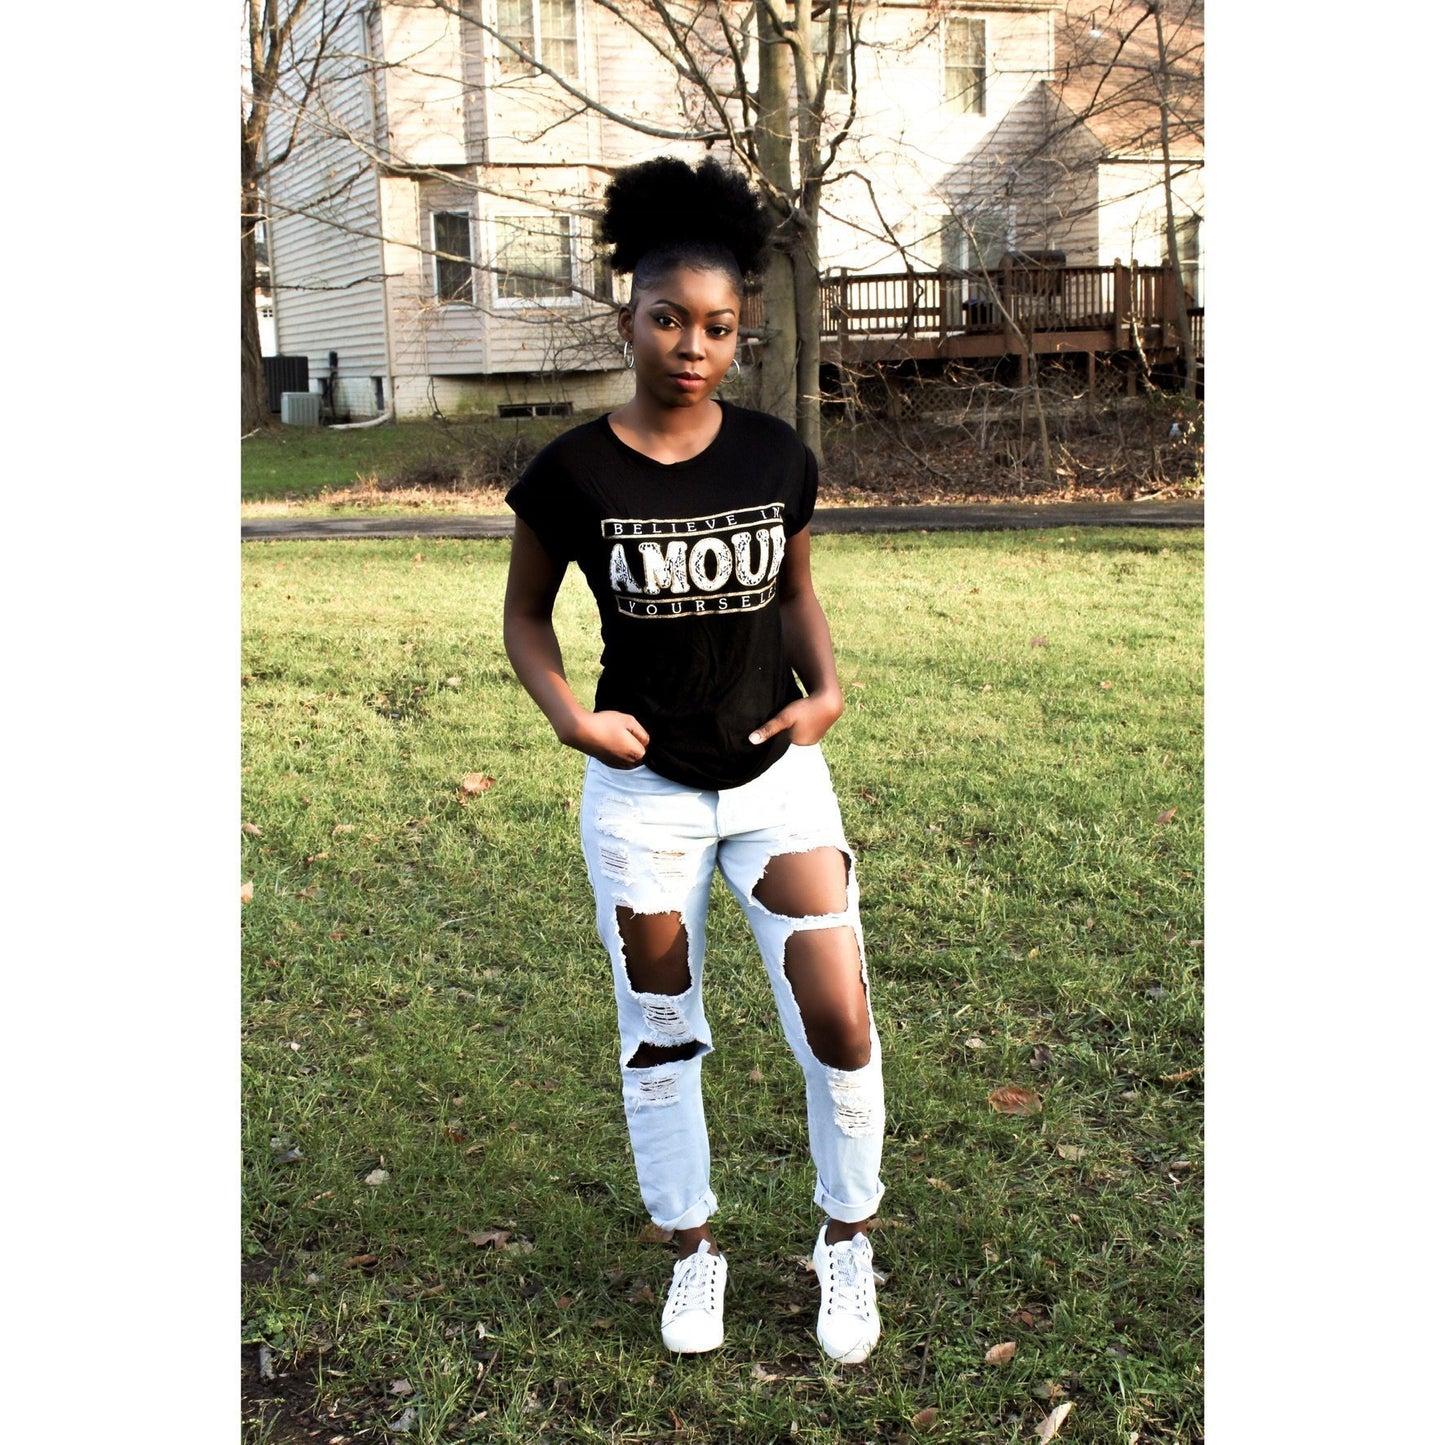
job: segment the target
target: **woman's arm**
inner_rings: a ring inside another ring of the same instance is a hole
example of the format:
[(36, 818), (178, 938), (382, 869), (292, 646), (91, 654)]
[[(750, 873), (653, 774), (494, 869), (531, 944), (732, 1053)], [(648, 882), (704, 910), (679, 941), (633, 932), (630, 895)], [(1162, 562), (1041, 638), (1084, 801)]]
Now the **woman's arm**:
[(515, 527), (504, 606), (504, 647), (519, 680), (547, 718), (561, 742), (615, 767), (632, 767), (642, 761), (650, 738), (640, 723), (631, 715), (613, 711), (593, 712), (581, 706), (566, 680), (561, 652), (552, 619), (553, 606), (566, 569), (551, 558), (532, 529), (518, 517)]
[(790, 704), (749, 735), (751, 743), (760, 744), (779, 732), (788, 731), (792, 742), (803, 746), (818, 742), (845, 709), (827, 620), (813, 588), (810, 561), (810, 531), (806, 527), (787, 541), (777, 598), (782, 611), (783, 635), (786, 660), (805, 688), (808, 696)]

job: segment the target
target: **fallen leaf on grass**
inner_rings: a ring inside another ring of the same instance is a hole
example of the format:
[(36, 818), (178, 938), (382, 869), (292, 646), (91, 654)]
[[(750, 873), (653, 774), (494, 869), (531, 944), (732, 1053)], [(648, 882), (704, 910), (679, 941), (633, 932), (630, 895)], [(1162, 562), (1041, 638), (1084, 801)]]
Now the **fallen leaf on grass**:
[(1085, 1151), (1082, 1146), (1063, 1144), (1058, 1144), (1055, 1151), (1062, 1159), (1071, 1162), (1076, 1162), (1084, 1157)]
[(458, 1128), (448, 1126), (443, 1129), (443, 1137), (449, 1142), (455, 1145), (461, 1145), (465, 1140), (465, 1133)]
[(935, 1428), (939, 1414), (938, 1407), (926, 1407), (915, 1414), (912, 1418), (911, 1423), (913, 1427), (921, 1432), (930, 1432)]
[(459, 785), (463, 794), (470, 796), (489, 790), (495, 785), (495, 778), (477, 773), (469, 773), (462, 778)]
[(1171, 822), (1175, 817), (1177, 813), (1177, 807), (1171, 807), (1160, 812), (1154, 821), (1159, 825), (1165, 825)]
[(1010, 1115), (1031, 1115), (1042, 1111), (1043, 1103), (1041, 1096), (1033, 1091), (1014, 1086), (1003, 1086), (991, 1092), (988, 1096), (988, 1102), (995, 1111)]
[(1162, 1076), (1163, 1081), (1174, 1083), (1178, 1083), (1186, 1081), (1199, 1073), (1200, 1069), (1196, 1067), (1183, 1070), (1173, 1074)]
[(252, 823), (243, 821), (241, 827), (243, 832), (251, 836), (261, 836), (261, 831), (258, 826)]
[(371, 1171), (365, 1178), (364, 1182), (368, 1185), (373, 1187), (377, 1187), (389, 1180), (389, 1175), (388, 1171), (379, 1168)]
[(1014, 1357), (1017, 1347), (1016, 1341), (1005, 1341), (991, 1347), (985, 1352), (984, 1360), (986, 1364), (994, 1366), (1001, 1366), (1009, 1363)]
[(250, 902), (253, 896), (253, 882), (249, 880), (242, 883), (240, 891), (240, 899), (243, 904)]
[(468, 1237), (478, 1248), (492, 1247), (500, 1247), (511, 1238), (511, 1231), (503, 1229), (493, 1229), (471, 1233)]
[(641, 1242), (662, 1244), (670, 1242), (674, 1231), (660, 1228), (650, 1221), (641, 1228), (638, 1238)]
[(943, 1179), (934, 1177), (928, 1177), (926, 1182), (931, 1186), (944, 1192), (954, 1192), (953, 1186)]
[(1043, 647), (1048, 645), (1048, 640), (1046, 636), (1037, 636), (1030, 639), (1029, 644), (1031, 648)]
[(375, 1265), (379, 1260), (376, 1255), (369, 1253), (363, 1253), (348, 1258), (344, 1263), (344, 1267), (351, 1268)]
[(1104, 680), (1099, 685), (1102, 690), (1108, 690), (1112, 689), (1114, 685), (1112, 681)]
[(749, 1073), (748, 1077), (750, 1082), (757, 1083), (762, 1082), (764, 1076), (760, 1068), (754, 1067)]
[(407, 1378), (399, 1378), (390, 1382), (389, 1389), (390, 1394), (404, 1397), (413, 1394), (415, 1388)]
[(753, 1363), (750, 1372), (751, 1379), (759, 1383), (773, 1383), (782, 1377), (767, 1370), (759, 1363)]
[(971, 1049), (977, 1049), (986, 1047), (985, 1040), (977, 1036), (972, 1036), (964, 1041), (964, 1047)]
[(356, 825), (343, 823), (335, 826), (332, 831), (333, 837), (345, 834), (355, 830)]
[(625, 1298), (630, 1302), (636, 1304), (649, 1304), (655, 1302), (656, 1296), (650, 1284), (643, 1279), (635, 1279)]
[(1046, 1445), (1057, 1433), (1073, 1406), (1072, 1401), (1066, 1401), (1054, 1409), (1045, 1420), (1040, 1423), (1036, 1430), (1042, 1445)]
[(397, 1420), (393, 1421), (387, 1428), (394, 1433), (402, 1434), (409, 1433), (413, 1427), (416, 1417), (416, 1412), (412, 1407), (408, 1406)]
[(460, 686), (461, 682), (461, 678), (457, 676), (452, 676), (445, 679), (445, 684), (447, 687), (456, 688)]

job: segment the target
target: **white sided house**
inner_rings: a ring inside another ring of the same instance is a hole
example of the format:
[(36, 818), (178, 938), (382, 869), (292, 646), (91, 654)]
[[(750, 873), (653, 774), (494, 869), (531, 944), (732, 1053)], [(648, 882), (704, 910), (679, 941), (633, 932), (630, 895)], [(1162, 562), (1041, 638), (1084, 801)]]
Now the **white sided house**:
[[(710, 121), (693, 84), (631, 24), (657, 26), (642, 0), (328, 0), (327, 16), (350, 9), (316, 91), (298, 117), (278, 103), (272, 118), (276, 146), (298, 126), (290, 157), (269, 176), (266, 201), (278, 352), (308, 358), (312, 378), (328, 378), (338, 421), (393, 415), (569, 413), (616, 404), (630, 393), (612, 319), (620, 295), (593, 234), (603, 191), (617, 168), (660, 153), (698, 160), (706, 149), (694, 136)], [(1050, 251), (1090, 265), (1124, 254), (1100, 229), (1114, 212), (1113, 180), (1098, 163), (1106, 151), (1087, 127), (1060, 125), (1055, 23), (1063, 7), (1049, 0), (1005, 0), (983, 5), (854, 0), (855, 47), (836, 69), (829, 116), (857, 111), (824, 193), (819, 263), (826, 274), (995, 266), (1006, 252)], [(689, 31), (717, 35), (718, 0), (686, 0), (669, 8)], [(734, 61), (719, 43), (713, 71), (725, 85)], [(750, 7), (720, 0), (740, 31)], [(756, 74), (756, 36), (743, 67)]]

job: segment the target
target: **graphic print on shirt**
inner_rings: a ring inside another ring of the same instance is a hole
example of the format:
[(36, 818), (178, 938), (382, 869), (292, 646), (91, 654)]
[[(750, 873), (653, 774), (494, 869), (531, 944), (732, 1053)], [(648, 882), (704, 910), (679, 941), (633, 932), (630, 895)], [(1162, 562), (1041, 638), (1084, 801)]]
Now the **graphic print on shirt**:
[(765, 608), (774, 598), (785, 549), (782, 503), (772, 503), (699, 517), (678, 519), (603, 519), (603, 540), (610, 542), (609, 579), (619, 613), (644, 618), (714, 615)]

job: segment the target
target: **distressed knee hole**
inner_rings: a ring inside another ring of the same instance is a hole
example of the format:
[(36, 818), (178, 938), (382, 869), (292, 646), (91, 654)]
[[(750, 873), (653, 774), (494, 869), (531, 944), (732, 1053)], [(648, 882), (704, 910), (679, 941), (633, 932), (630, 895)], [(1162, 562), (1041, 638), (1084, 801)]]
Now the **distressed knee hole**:
[(688, 936), (681, 915), (676, 912), (641, 914), (624, 905), (618, 905), (616, 914), (628, 980), (633, 992), (672, 996), (684, 995), (692, 985), (688, 959)]
[(884, 1107), (881, 1071), (874, 1066), (851, 1071), (829, 1070), (828, 1085), (836, 1125), (843, 1134), (856, 1138), (872, 1137), (882, 1133), (884, 1125)]
[(644, 1069), (663, 1064), (681, 1062), (691, 1059), (701, 1051), (703, 1045), (697, 1039), (682, 1044), (662, 1046), (647, 1042), (640, 1043), (625, 1067), (632, 1069)]
[(781, 853), (770, 859), (752, 890), (752, 899), (773, 914), (790, 917), (808, 917), (845, 912), (848, 905), (847, 891), (851, 859), (842, 849), (823, 847), (797, 853)]
[(871, 1045), (869, 1005), (857, 939), (851, 927), (841, 926), (833, 928), (794, 931), (785, 944), (783, 970), (801, 1017), (808, 1047), (818, 1061), (833, 1069), (847, 1071), (860, 1070), (870, 1061)]

